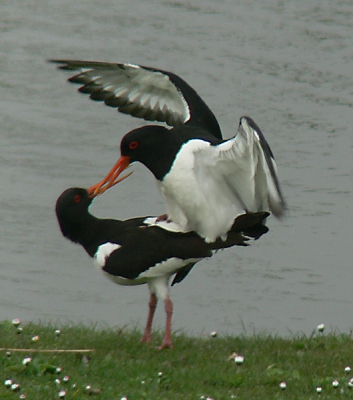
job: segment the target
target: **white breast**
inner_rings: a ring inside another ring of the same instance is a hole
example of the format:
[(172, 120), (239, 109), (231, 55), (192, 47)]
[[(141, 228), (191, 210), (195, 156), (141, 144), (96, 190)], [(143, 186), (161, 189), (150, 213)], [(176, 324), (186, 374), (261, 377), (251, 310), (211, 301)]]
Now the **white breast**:
[[(193, 140), (188, 142), (182, 147), (175, 160), (170, 173), (166, 175), (161, 185), (161, 190), (166, 199), (168, 215), (185, 230), (195, 230), (209, 242), (215, 241), (217, 237), (225, 235), (232, 225), (235, 217), (243, 212), (243, 207), (237, 200), (231, 188), (223, 178), (217, 172), (217, 161), (218, 152), (209, 143), (202, 140)], [(195, 157), (200, 151), (208, 156), (205, 162)]]

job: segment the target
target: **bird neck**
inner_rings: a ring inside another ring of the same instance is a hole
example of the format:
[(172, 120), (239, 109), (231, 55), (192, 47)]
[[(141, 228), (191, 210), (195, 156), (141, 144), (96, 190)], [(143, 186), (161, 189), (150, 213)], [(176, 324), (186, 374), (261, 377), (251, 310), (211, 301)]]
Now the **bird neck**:
[(74, 215), (68, 215), (59, 219), (59, 224), (63, 235), (70, 240), (83, 246), (90, 256), (94, 255), (96, 249), (92, 248), (95, 246), (94, 241), (94, 233), (99, 231), (100, 220), (92, 215), (86, 210)]
[(157, 180), (162, 181), (163, 179), (168, 173), (172, 167), (175, 158), (177, 154), (180, 149), (180, 144), (178, 140), (174, 141), (171, 140), (165, 143), (163, 142), (157, 143), (155, 147), (153, 152), (146, 154), (144, 158), (143, 163), (153, 174)]
[[(136, 161), (142, 162), (154, 175), (157, 180), (162, 181), (166, 175), (170, 172), (176, 157), (182, 146), (190, 140), (200, 138), (211, 142), (212, 140), (219, 141), (202, 128), (200, 128), (193, 126), (181, 125), (168, 130), (164, 129), (164, 131), (160, 130), (153, 135), (150, 135), (148, 144), (146, 145), (145, 150)], [(155, 129), (152, 126), (151, 129)]]

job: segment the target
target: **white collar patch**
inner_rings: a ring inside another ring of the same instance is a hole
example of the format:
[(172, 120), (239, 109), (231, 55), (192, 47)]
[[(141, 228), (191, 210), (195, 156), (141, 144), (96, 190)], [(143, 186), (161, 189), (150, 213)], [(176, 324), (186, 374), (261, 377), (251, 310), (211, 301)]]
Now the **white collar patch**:
[(106, 260), (113, 252), (121, 247), (121, 245), (114, 243), (108, 242), (104, 244), (103, 244), (98, 247), (97, 251), (94, 256), (95, 263), (101, 268), (105, 266)]

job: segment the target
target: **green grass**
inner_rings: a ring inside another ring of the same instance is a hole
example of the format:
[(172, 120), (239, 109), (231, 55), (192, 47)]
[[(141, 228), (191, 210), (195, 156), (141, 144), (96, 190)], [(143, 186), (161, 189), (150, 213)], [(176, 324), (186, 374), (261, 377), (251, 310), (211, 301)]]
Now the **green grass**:
[[(10, 321), (5, 321), (0, 326), (0, 348), (66, 349), (95, 349), (89, 355), (82, 353), (66, 353), (12, 352), (10, 357), (5, 350), (0, 350), (0, 399), (18, 399), (21, 394), (26, 394), (26, 399), (44, 400), (59, 399), (58, 392), (64, 388), (67, 392), (65, 399), (100, 399), (119, 400), (125, 396), (130, 400), (150, 399), (161, 400), (213, 398), (217, 400), (230, 399), (317, 399), (353, 398), (353, 390), (346, 385), (353, 374), (344, 372), (345, 367), (351, 363), (353, 369), (353, 341), (351, 335), (314, 333), (310, 336), (294, 336), (290, 338), (282, 338), (265, 335), (230, 337), (212, 337), (193, 338), (182, 335), (174, 335), (174, 349), (159, 351), (155, 348), (161, 341), (162, 337), (156, 333), (153, 345), (139, 344), (140, 332), (79, 326), (53, 326), (45, 324), (25, 324), (20, 335)], [(3, 383), (9, 378), (21, 384), (21, 390), (15, 393)], [(235, 352), (244, 356), (244, 364), (238, 365), (228, 357)], [(32, 357), (31, 363), (26, 367), (22, 362), (25, 357)], [(340, 387), (333, 389), (332, 382), (337, 378)], [(284, 380), (288, 387), (281, 391), (279, 384)], [(56, 338), (54, 331), (61, 328), (61, 335)], [(317, 395), (316, 386), (322, 386), (322, 393)], [(35, 342), (31, 340), (36, 334), (41, 338)], [(62, 379), (67, 375), (71, 378), (67, 383)], [(57, 367), (63, 368), (60, 373), (55, 372)]]

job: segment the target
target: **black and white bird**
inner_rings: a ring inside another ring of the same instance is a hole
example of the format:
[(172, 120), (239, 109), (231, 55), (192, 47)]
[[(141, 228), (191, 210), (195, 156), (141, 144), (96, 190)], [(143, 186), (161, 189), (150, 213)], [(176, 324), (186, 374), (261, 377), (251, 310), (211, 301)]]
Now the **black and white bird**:
[(71, 188), (66, 190), (61, 194), (56, 203), (56, 214), (62, 234), (72, 242), (80, 244), (106, 276), (114, 282), (121, 285), (136, 285), (147, 284), (150, 292), (149, 311), (146, 327), (141, 342), (151, 342), (151, 331), (153, 318), (158, 298), (164, 302), (166, 314), (166, 327), (164, 339), (159, 349), (172, 347), (171, 326), (173, 306), (169, 293), (169, 286), (170, 278), (174, 275), (172, 285), (183, 280), (197, 262), (212, 255), (216, 250), (237, 245), (246, 247), (249, 239), (257, 239), (269, 230), (263, 223), (269, 213), (249, 213), (239, 216), (236, 220), (225, 241), (218, 240), (211, 244), (207, 243), (200, 236), (193, 232), (183, 232), (177, 224), (164, 221), (158, 221), (158, 217), (146, 217), (134, 218), (123, 221), (114, 219), (100, 219), (94, 216), (88, 211), (95, 195), (93, 189)]
[(171, 129), (160, 125), (148, 125), (133, 130), (124, 136), (120, 145), (121, 157), (105, 179), (98, 183), (95, 189), (97, 194), (102, 193), (114, 184), (123, 170), (135, 162), (141, 162), (153, 173), (166, 200), (167, 212), (169, 219), (179, 224), (184, 231), (194, 230), (208, 242), (213, 242), (219, 237), (224, 238), (238, 215), (248, 212), (270, 211), (277, 217), (284, 215), (285, 203), (280, 187), (277, 175), (277, 169), (273, 154), (261, 130), (251, 118), (245, 116), (240, 118), (237, 135), (229, 139), (223, 140), (219, 125), (213, 113), (192, 87), (175, 74), (165, 71), (137, 65), (63, 60), (53, 60), (61, 64), (60, 68), (67, 70), (80, 70), (80, 73), (70, 78), (71, 82), (81, 84), (79, 91), (90, 94), (91, 99), (104, 102), (108, 106), (117, 107), (119, 111), (148, 120), (164, 122), (172, 127)]

